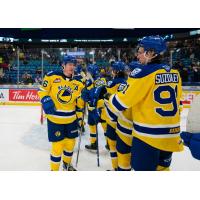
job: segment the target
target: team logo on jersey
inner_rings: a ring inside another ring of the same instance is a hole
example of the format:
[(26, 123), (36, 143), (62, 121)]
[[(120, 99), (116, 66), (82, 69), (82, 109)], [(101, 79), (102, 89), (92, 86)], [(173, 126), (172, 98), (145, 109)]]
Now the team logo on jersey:
[(61, 132), (60, 131), (56, 131), (55, 134), (56, 137), (60, 137), (61, 136)]
[(126, 89), (127, 90), (129, 86), (128, 84), (123, 83), (121, 84), (120, 84), (117, 90), (119, 92), (125, 93)]
[(107, 86), (110, 87), (112, 85), (113, 81), (108, 81)]
[(63, 104), (67, 104), (72, 98), (72, 92), (73, 92), (71, 88), (68, 86), (63, 86), (65, 87), (60, 86), (59, 89), (57, 96), (58, 101)]
[(61, 79), (60, 78), (56, 78), (53, 82), (54, 83), (60, 83), (61, 81)]
[(130, 74), (131, 77), (133, 77), (138, 74), (143, 70), (139, 68), (135, 68)]
[(101, 80), (97, 80), (95, 83), (95, 87), (97, 87), (102, 86), (106, 84), (105, 81)]
[(168, 72), (170, 72), (171, 68), (169, 65), (165, 65), (161, 67), (163, 68)]

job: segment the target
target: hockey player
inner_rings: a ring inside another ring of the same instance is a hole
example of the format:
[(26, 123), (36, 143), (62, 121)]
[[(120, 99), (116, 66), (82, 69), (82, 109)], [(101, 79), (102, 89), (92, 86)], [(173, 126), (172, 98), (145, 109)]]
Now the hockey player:
[[(116, 133), (116, 146), (118, 161), (118, 166), (117, 170), (120, 171), (127, 171), (131, 170), (131, 151), (132, 141), (133, 117), (132, 110), (131, 108), (127, 108), (120, 113), (119, 114), (117, 118)], [(133, 62), (129, 63), (128, 68), (129, 74), (136, 68), (141, 66), (142, 65), (135, 61), (131, 61)], [(123, 91), (127, 86), (127, 84), (125, 83), (123, 83), (119, 85), (117, 92)]]
[(194, 100), (192, 104), (188, 114), (186, 128), (186, 132), (182, 132), (181, 135), (182, 139), (184, 140), (184, 144), (190, 149), (192, 156), (196, 159), (200, 160), (200, 123), (200, 108), (199, 110), (200, 102), (200, 95), (198, 95)]
[(125, 63), (121, 62), (114, 62), (111, 67), (112, 69), (112, 73), (113, 79), (110, 81), (108, 81), (107, 85), (102, 86), (98, 87), (92, 89), (90, 95), (90, 101), (89, 99), (91, 105), (97, 109), (92, 110), (94, 114), (96, 119), (100, 118), (100, 114), (102, 119), (106, 121), (107, 125), (105, 136), (106, 136), (110, 153), (112, 164), (113, 170), (117, 170), (118, 166), (117, 158), (116, 143), (116, 132), (117, 116), (110, 111), (109, 107), (106, 106), (106, 104), (103, 105), (104, 109), (102, 109), (96, 108), (99, 101), (102, 101), (102, 99), (99, 100), (98, 93), (98, 89), (102, 87), (106, 87), (107, 91), (111, 94), (115, 93), (121, 83), (125, 83), (124, 68), (125, 70)]
[(133, 70), (129, 77), (127, 87), (121, 92), (111, 97), (110, 102), (116, 111), (120, 111), (130, 107), (132, 108), (134, 128), (133, 132), (132, 153), (132, 168), (135, 170), (168, 170), (172, 159), (172, 152), (184, 150), (180, 138), (180, 125), (179, 104), (181, 96), (181, 79), (177, 70), (173, 70), (167, 65), (159, 63), (161, 62), (160, 56), (162, 52), (166, 50), (166, 45), (164, 40), (158, 36), (149, 36), (142, 39), (139, 46), (137, 57), (140, 63), (144, 65)]
[(63, 71), (52, 71), (47, 74), (44, 78), (43, 83), (38, 93), (40, 97), (43, 108), (47, 118), (48, 134), (48, 138), (52, 145), (51, 149), (50, 162), (51, 170), (55, 171), (59, 170), (61, 160), (61, 156), (63, 160), (63, 170), (76, 171), (71, 164), (71, 161), (75, 144), (75, 140), (78, 135), (78, 128), (76, 111), (77, 107), (82, 108), (83, 106), (83, 102), (80, 97), (81, 91), (84, 87), (81, 82), (73, 79), (74, 70), (76, 63), (75, 57), (71, 56), (65, 56), (62, 65)]
[[(131, 170), (131, 154), (132, 134), (133, 123), (132, 120), (132, 112), (131, 108), (122, 111), (119, 116), (112, 112), (112, 110), (105, 99), (105, 104), (107, 116), (106, 118), (107, 126), (107, 130), (106, 134), (108, 141), (113, 170), (118, 171), (124, 171)], [(118, 91), (122, 90), (126, 87), (125, 74), (125, 68), (128, 69), (124, 62), (113, 62), (112, 68), (113, 80), (108, 82), (108, 84), (106, 88), (106, 92), (105, 96), (109, 96), (116, 93)], [(104, 97), (99, 93), (102, 89), (98, 87), (94, 93), (93, 99), (100, 99)], [(135, 67), (140, 66), (137, 62), (132, 62), (128, 67), (129, 71), (133, 70)]]
[(131, 108), (132, 110), (133, 126), (133, 131), (132, 133), (133, 137), (131, 151), (131, 164), (133, 169), (141, 171), (168, 170), (171, 163), (172, 155), (173, 152), (178, 152), (183, 150), (183, 145), (180, 136), (180, 118), (179, 107), (182, 89), (180, 76), (177, 70), (171, 69), (170, 66), (161, 63), (161, 53), (166, 50), (166, 45), (164, 40), (158, 36), (149, 36), (142, 39), (139, 45), (137, 58), (142, 65), (137, 67), (131, 72), (127, 81), (127, 84), (122, 91), (116, 93), (109, 98), (109, 104), (118, 116), (124, 110)]
[[(97, 120), (93, 114), (93, 109), (94, 111), (95, 107), (90, 105), (90, 102), (87, 101), (89, 100), (85, 98), (87, 95), (87, 98), (90, 92), (93, 88), (103, 86), (101, 85), (106, 85), (106, 81), (105, 78), (101, 78), (99, 75), (99, 68), (97, 65), (93, 64), (87, 66), (87, 72), (88, 80), (86, 81), (86, 85), (84, 90), (82, 94), (82, 98), (87, 102), (88, 102), (88, 121), (90, 132), (90, 143), (89, 145), (85, 145), (85, 147), (87, 150), (96, 151), (97, 149), (96, 136), (97, 126), (98, 122), (100, 122), (104, 130), (105, 133), (106, 129), (106, 124), (105, 120), (101, 119), (101, 117), (98, 119)], [(101, 109), (105, 106), (103, 106), (103, 101), (102, 101), (98, 103), (97, 107), (100, 109)]]

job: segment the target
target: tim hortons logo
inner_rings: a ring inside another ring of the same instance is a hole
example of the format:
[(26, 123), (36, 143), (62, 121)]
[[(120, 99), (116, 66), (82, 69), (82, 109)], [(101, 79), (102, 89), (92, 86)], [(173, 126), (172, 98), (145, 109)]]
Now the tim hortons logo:
[(9, 100), (12, 101), (39, 101), (39, 97), (36, 90), (10, 90)]

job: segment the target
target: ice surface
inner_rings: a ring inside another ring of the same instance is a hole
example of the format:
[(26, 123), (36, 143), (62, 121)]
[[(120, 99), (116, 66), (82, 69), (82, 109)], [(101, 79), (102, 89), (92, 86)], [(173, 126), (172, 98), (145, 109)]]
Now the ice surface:
[[(47, 129), (46, 124), (42, 125), (40, 123), (40, 107), (34, 106), (0, 106), (0, 170), (37, 171), (37, 170), (44, 171), (49, 170), (49, 154), (51, 145), (48, 141), (47, 136)], [(86, 133), (82, 137), (80, 154), (79, 155), (79, 161), (77, 169), (87, 171), (104, 171), (111, 168), (111, 164), (109, 154), (105, 147), (105, 140), (102, 127), (99, 125), (98, 129), (99, 131), (100, 155), (100, 167), (97, 167), (97, 157), (95, 153), (88, 152), (84, 148), (85, 144), (89, 144), (89, 135), (88, 126), (86, 126)], [(175, 171), (186, 170), (191, 171), (200, 170), (200, 161), (193, 159), (187, 147), (186, 146), (184, 151), (180, 153), (174, 153), (171, 169)], [(186, 108), (182, 114), (181, 129), (185, 130), (186, 119), (188, 112)], [(75, 164), (77, 149), (77, 145), (74, 152), (73, 161), (74, 166)], [(77, 143), (78, 145), (78, 138)]]

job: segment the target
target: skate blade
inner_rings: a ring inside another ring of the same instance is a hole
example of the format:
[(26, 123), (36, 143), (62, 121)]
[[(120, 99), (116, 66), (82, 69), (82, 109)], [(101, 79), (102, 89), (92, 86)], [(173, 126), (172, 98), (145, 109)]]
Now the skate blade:
[(97, 150), (94, 150), (85, 148), (88, 152), (93, 153), (97, 153)]

